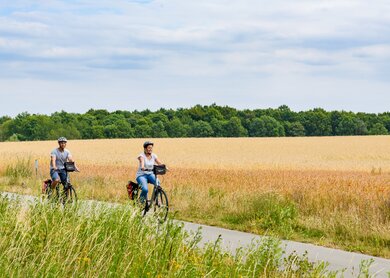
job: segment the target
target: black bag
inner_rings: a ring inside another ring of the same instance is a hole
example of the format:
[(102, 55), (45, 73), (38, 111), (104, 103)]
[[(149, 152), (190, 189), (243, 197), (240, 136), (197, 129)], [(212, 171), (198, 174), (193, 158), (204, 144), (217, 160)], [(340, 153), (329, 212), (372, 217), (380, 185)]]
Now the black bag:
[(75, 163), (73, 162), (66, 162), (64, 163), (65, 169), (67, 172), (72, 172), (76, 171)]
[(157, 175), (162, 175), (166, 174), (166, 165), (162, 164), (163, 165), (154, 165), (154, 173)]

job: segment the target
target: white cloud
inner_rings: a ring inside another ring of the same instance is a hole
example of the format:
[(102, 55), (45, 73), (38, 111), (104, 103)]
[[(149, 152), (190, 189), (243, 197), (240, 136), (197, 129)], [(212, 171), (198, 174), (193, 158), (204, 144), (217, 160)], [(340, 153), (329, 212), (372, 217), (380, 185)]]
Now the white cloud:
[[(226, 98), (227, 102), (253, 105), (258, 87), (281, 93), (276, 101), (289, 104), (299, 100), (302, 107), (321, 106), (315, 99), (304, 97), (312, 91), (307, 84), (328, 84), (336, 93), (345, 94), (348, 83), (357, 84), (355, 80), (364, 80), (365, 85), (348, 91), (349, 98), (358, 96), (357, 100), (372, 105), (365, 110), (379, 109), (380, 105), (370, 104), (365, 95), (372, 93), (372, 87), (382, 93), (390, 88), (390, 83), (387, 76), (390, 69), (390, 2), (382, 0), (371, 3), (361, 0), (302, 0), (296, 1), (278, 0), (270, 2), (261, 0), (219, 1), (201, 0), (197, 1), (161, 0), (145, 2), (139, 1), (94, 1), (86, 0), (73, 2), (56, 0), (38, 1), (17, 0), (2, 5), (4, 9), (0, 9), (0, 81), (1, 93), (27, 94), (27, 87), (43, 93), (30, 102), (31, 108), (38, 107), (46, 93), (53, 91), (53, 86), (59, 91), (76, 91), (99, 103), (106, 104), (105, 94), (112, 96), (112, 105), (120, 103), (120, 94), (111, 94), (110, 87), (104, 84), (115, 84), (116, 90), (121, 93), (131, 90), (143, 93), (162, 91), (173, 98), (169, 100), (155, 95), (156, 101), (160, 106), (189, 105), (188, 100), (209, 103)], [(323, 106), (348, 108), (352, 103), (345, 98), (340, 104), (322, 97)], [(390, 97), (382, 94), (377, 100), (389, 104)], [(255, 95), (240, 98), (243, 91)], [(91, 104), (78, 102), (80, 109)], [(106, 80), (103, 85), (95, 81), (102, 78)], [(197, 93), (194, 97), (187, 97), (191, 93)], [(325, 95), (326, 91), (316, 90)], [(0, 109), (7, 108), (1, 103)], [(7, 106), (17, 105), (9, 102)]]

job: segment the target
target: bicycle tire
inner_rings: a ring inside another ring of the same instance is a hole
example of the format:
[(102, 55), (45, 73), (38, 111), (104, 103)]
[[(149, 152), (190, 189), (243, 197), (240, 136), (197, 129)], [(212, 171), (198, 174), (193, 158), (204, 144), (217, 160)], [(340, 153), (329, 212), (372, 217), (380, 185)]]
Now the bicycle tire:
[(72, 185), (68, 185), (66, 189), (64, 186), (63, 196), (63, 200), (62, 201), (64, 205), (67, 204), (75, 204), (77, 201), (77, 194), (73, 186)]
[(154, 202), (153, 207), (153, 213), (157, 219), (160, 223), (164, 222), (167, 219), (169, 208), (168, 198), (166, 193), (165, 192), (162, 188), (157, 188), (157, 193), (153, 202)]
[(46, 188), (45, 192), (47, 199), (52, 201), (54, 200), (58, 200), (60, 196), (59, 191), (59, 185), (57, 185), (54, 189), (49, 186)]

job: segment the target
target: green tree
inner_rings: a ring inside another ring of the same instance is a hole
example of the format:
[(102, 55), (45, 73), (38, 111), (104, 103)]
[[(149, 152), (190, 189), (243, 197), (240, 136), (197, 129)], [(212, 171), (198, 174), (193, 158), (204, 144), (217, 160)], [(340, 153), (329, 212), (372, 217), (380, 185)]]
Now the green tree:
[(368, 133), (366, 125), (363, 121), (352, 114), (342, 114), (341, 118), (335, 131), (337, 136), (338, 135), (364, 135)]
[(227, 122), (223, 120), (219, 120), (215, 118), (211, 120), (210, 125), (212, 127), (213, 133), (215, 137), (222, 137), (226, 136), (225, 134), (225, 130), (224, 128)]
[(219, 110), (212, 106), (207, 108), (203, 117), (203, 120), (209, 123), (214, 119), (221, 120), (223, 120), (223, 117)]
[(10, 120), (12, 120), (12, 118), (8, 116), (1, 116), (0, 119), (0, 125), (1, 125), (6, 122)]
[[(276, 110), (276, 111), (280, 118), (280, 121), (293, 122), (297, 120), (297, 113), (292, 111), (287, 105), (280, 105)], [(276, 119), (278, 118), (273, 117)]]
[(51, 120), (56, 124), (72, 124), (76, 123), (77, 119), (77, 115), (73, 113), (68, 113), (62, 110), (62, 111), (51, 114)]
[(215, 105), (212, 107), (214, 107), (222, 114), (223, 118), (227, 120), (227, 119), (231, 119), (233, 117), (237, 116), (238, 113), (236, 109), (228, 106), (223, 106), (223, 107)]
[(227, 137), (240, 137), (247, 136), (248, 134), (247, 130), (242, 126), (241, 121), (238, 117), (233, 117), (228, 120), (224, 126), (224, 130), (226, 138)]
[(299, 122), (296, 121), (296, 122), (289, 123), (291, 122), (285, 122), (284, 128), (285, 130), (286, 136), (296, 137), (300, 137), (305, 136), (305, 129), (303, 125)]
[(380, 122), (385, 126), (389, 133), (390, 133), (390, 112), (386, 113), (384, 113), (379, 116)]
[(109, 125), (104, 126), (104, 137), (107, 138), (118, 138), (120, 137), (119, 134), (120, 133), (117, 125), (113, 124), (109, 124)]
[(331, 123), (332, 129), (332, 135), (337, 135), (337, 131), (336, 130), (342, 118), (342, 113), (346, 113), (344, 111), (342, 112), (337, 111), (334, 111), (330, 112)]
[(95, 135), (98, 134), (93, 130), (95, 126), (98, 126), (98, 122), (94, 116), (90, 114), (86, 113), (85, 114), (79, 115), (78, 114), (77, 119), (75, 125), (79, 131), (82, 139), (84, 139), (103, 138), (101, 137), (93, 137), (96, 136), (101, 136), (99, 132), (98, 131), (99, 135)]
[(107, 110), (101, 109), (96, 110), (92, 109), (91, 109), (86, 113), (93, 116), (100, 122), (106, 118), (106, 117), (110, 115), (110, 114)]
[(91, 134), (91, 138), (96, 139), (98, 139), (105, 138), (104, 127), (100, 125), (96, 125), (92, 127), (91, 132), (92, 132)]
[(203, 120), (206, 113), (205, 110), (205, 108), (200, 105), (197, 105), (193, 107), (186, 110), (185, 113), (186, 114), (190, 116), (192, 120), (196, 121)]
[(185, 137), (187, 135), (187, 131), (185, 126), (178, 118), (174, 118), (167, 124), (166, 129), (168, 133), (169, 137), (177, 138), (181, 137)]
[(115, 113), (106, 117), (102, 122), (104, 126), (104, 133), (107, 139), (108, 138), (130, 138), (134, 137), (134, 131), (129, 123), (123, 114)]
[(301, 119), (300, 121), (303, 125), (306, 131), (306, 135), (311, 136), (329, 136), (332, 134), (332, 130), (331, 119), (330, 114), (324, 110), (320, 108), (317, 108), (306, 112), (302, 112), (300, 113)]
[(273, 137), (284, 136), (285, 134), (282, 124), (272, 117), (268, 116), (262, 116), (254, 119), (250, 125), (249, 134), (249, 136), (254, 137)]
[(4, 122), (0, 125), (0, 141), (5, 141), (12, 135), (11, 131), (12, 133), (11, 129), (13, 121), (12, 119), (11, 119)]
[(156, 123), (160, 122), (164, 125), (168, 123), (169, 121), (167, 116), (161, 113), (151, 113), (153, 114), (149, 114), (147, 117), (150, 121), (151, 122), (156, 124)]
[(191, 133), (193, 137), (209, 137), (213, 136), (213, 131), (209, 123), (208, 123), (204, 121), (196, 121), (198, 122), (194, 122)]
[(377, 123), (369, 130), (369, 134), (372, 135), (388, 135), (389, 133), (385, 126), (381, 123)]
[(164, 138), (168, 137), (168, 135), (165, 129), (164, 125), (162, 121), (158, 121), (158, 122), (153, 124), (152, 127), (152, 137), (155, 138)]
[(10, 136), (7, 141), (11, 142), (15, 142), (20, 141), (19, 139), (20, 135), (21, 134), (14, 134)]
[(60, 125), (56, 128), (53, 128), (49, 133), (48, 139), (53, 139), (53, 140), (63, 136), (69, 139), (80, 139), (81, 137), (81, 135), (78, 129), (72, 124), (67, 124), (69, 125)]

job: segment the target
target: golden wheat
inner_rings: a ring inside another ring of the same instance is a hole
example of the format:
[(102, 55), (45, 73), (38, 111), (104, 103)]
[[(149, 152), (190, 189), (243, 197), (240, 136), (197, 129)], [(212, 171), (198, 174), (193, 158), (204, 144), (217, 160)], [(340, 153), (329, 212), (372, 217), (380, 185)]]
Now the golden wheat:
[[(293, 238), (334, 246), (355, 250), (360, 250), (372, 254), (390, 257), (390, 136), (372, 136), (366, 137), (276, 138), (259, 138), (155, 139), (155, 151), (163, 162), (167, 163), (172, 171), (162, 178), (164, 187), (168, 192), (173, 210), (181, 218), (260, 233), (267, 232), (259, 228), (256, 221), (234, 225), (223, 220), (228, 215), (250, 210), (251, 200), (266, 193), (273, 192), (292, 200), (299, 210), (299, 226), (311, 231), (321, 231), (321, 235), (313, 239), (296, 233), (288, 235)], [(68, 146), (83, 172), (71, 175), (80, 197), (125, 202), (127, 198), (125, 187), (127, 180), (134, 179), (137, 163), (136, 157), (142, 150), (143, 139), (122, 139), (118, 140), (100, 140), (70, 141)], [(1, 189), (27, 193), (39, 193), (39, 180), (48, 176), (49, 152), (58, 145), (54, 141), (36, 142), (0, 143), (0, 172), (4, 173), (0, 180)], [(28, 181), (11, 180), (4, 175), (6, 167), (22, 157), (29, 157), (32, 161), (39, 159), (39, 176)]]
[[(210, 138), (196, 139), (192, 138), (170, 139), (155, 139), (155, 152), (166, 162), (173, 167), (204, 169), (216, 168), (221, 169), (242, 168), (257, 169), (290, 169), (368, 171), (377, 171), (390, 172), (390, 136), (366, 136), (364, 137), (328, 137), (284, 138)], [(142, 143), (145, 139), (113, 139), (111, 140), (72, 140), (68, 143), (68, 147), (80, 164), (103, 165), (121, 165), (132, 167), (136, 164), (136, 157), (142, 150)], [(43, 141), (39, 142), (4, 142), (0, 143), (1, 164), (18, 155), (30, 155), (35, 158), (41, 159), (43, 163), (48, 163), (50, 151), (57, 146), (56, 142), (50, 141)]]

